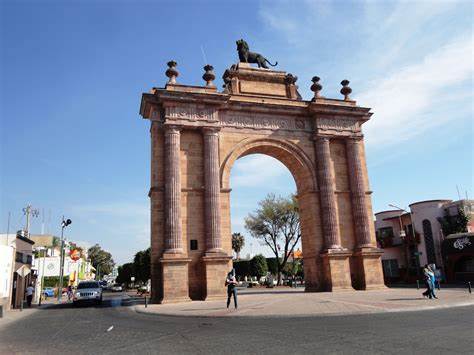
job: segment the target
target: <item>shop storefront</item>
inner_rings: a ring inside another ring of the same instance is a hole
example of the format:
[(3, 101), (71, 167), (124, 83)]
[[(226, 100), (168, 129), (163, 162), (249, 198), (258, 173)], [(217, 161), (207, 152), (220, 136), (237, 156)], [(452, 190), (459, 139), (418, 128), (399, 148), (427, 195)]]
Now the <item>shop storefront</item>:
[(474, 282), (474, 233), (461, 233), (450, 235), (442, 242), (442, 251), (444, 260), (447, 279), (448, 282), (465, 282), (469, 281)]

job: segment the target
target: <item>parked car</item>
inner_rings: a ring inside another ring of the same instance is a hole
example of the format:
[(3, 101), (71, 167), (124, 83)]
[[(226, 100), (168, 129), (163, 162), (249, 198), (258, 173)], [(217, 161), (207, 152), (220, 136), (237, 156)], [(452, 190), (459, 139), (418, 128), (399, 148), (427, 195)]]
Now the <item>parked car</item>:
[(119, 284), (115, 284), (111, 287), (111, 291), (116, 292), (122, 292), (123, 290), (121, 285)]
[(52, 287), (45, 287), (43, 290), (43, 294), (45, 298), (50, 297), (54, 297), (54, 288)]
[(96, 304), (102, 304), (102, 287), (98, 281), (81, 281), (78, 285), (73, 297), (73, 304), (76, 305), (82, 302), (96, 302)]

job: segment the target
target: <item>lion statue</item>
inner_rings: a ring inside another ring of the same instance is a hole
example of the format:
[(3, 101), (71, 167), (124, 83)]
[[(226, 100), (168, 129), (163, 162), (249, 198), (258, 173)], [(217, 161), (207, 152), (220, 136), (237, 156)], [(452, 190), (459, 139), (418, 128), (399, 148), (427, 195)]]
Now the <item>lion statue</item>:
[(275, 66), (279, 63), (272, 64), (263, 56), (261, 54), (249, 51), (249, 47), (246, 41), (241, 39), (236, 41), (239, 58), (240, 62), (249, 63), (256, 63), (260, 69), (261, 68), (269, 69), (266, 63), (270, 64), (271, 66)]

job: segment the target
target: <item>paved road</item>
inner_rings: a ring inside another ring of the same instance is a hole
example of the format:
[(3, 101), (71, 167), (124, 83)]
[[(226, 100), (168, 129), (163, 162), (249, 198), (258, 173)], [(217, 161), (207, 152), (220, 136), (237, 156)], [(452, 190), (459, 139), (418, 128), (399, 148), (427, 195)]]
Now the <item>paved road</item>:
[(406, 353), (458, 353), (474, 353), (474, 307), (467, 307), (430, 311), (368, 315), (298, 318), (254, 318), (250, 319), (236, 318), (219, 319), (167, 317), (135, 313), (130, 306), (134, 300), (121, 300), (122, 294), (106, 295), (103, 305), (75, 308), (69, 305), (63, 305), (37, 311), (28, 316), (0, 328), (0, 353), (42, 353), (127, 354), (132, 353), (147, 354), (156, 353), (169, 354), (256, 353), (260, 354), (297, 353), (391, 353), (395, 354)]

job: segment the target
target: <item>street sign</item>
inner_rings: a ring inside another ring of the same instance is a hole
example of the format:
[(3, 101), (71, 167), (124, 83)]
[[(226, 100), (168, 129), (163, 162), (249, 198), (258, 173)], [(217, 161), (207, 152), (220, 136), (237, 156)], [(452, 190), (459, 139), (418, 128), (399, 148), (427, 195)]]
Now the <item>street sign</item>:
[(31, 271), (26, 265), (22, 265), (16, 272), (19, 276), (23, 277), (27, 276), (30, 272)]

